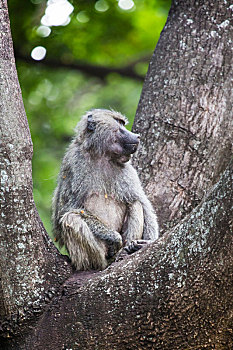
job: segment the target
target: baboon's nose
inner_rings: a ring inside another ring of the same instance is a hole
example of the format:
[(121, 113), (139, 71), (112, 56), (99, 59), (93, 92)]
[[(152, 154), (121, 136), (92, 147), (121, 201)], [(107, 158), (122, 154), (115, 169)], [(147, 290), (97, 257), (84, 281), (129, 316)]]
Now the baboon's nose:
[(133, 142), (131, 143), (134, 143), (137, 147), (140, 141), (140, 135), (138, 134), (134, 134)]

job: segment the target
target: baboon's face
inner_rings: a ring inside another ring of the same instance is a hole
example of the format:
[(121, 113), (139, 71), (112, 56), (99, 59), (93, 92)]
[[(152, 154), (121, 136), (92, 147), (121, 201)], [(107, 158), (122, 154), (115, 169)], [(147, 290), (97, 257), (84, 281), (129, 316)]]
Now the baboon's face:
[(139, 144), (139, 140), (140, 138), (138, 134), (135, 134), (127, 130), (124, 126), (127, 120), (126, 118), (119, 113), (111, 111), (103, 110), (95, 110), (91, 114), (87, 115), (86, 120), (86, 126), (84, 130), (84, 146), (87, 151), (94, 156), (99, 156), (101, 157), (106, 156), (115, 162), (119, 164), (123, 164), (129, 161), (133, 153), (135, 153)]

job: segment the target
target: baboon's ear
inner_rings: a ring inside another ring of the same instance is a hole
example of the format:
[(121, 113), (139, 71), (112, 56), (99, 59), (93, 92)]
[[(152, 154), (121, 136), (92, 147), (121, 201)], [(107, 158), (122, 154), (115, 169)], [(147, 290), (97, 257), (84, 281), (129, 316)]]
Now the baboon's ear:
[(90, 131), (94, 131), (96, 126), (96, 122), (93, 120), (93, 116), (92, 115), (88, 115), (87, 122), (87, 130)]

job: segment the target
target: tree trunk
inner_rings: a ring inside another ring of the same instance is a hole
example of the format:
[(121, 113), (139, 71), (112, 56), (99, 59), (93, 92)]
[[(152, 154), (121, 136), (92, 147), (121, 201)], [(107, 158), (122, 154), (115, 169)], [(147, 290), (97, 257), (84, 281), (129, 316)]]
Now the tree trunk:
[(230, 1), (210, 1), (181, 0), (173, 2), (168, 20), (157, 46), (150, 64), (137, 111), (133, 130), (140, 133), (143, 142), (137, 158), (134, 163), (140, 171), (142, 181), (158, 213), (162, 230), (173, 226), (196, 206), (217, 181), (232, 157), (232, 136), (233, 132), (232, 115), (232, 40), (233, 34), (231, 21), (233, 8)]
[(22, 332), (21, 327), (26, 326), (26, 320), (33, 318), (43, 307), (45, 302), (49, 300), (59, 286), (71, 273), (71, 268), (60, 255), (48, 237), (40, 220), (33, 200), (32, 191), (31, 161), (32, 155), (32, 143), (23, 104), (16, 71), (6, 1), (0, 0), (0, 133), (0, 167), (1, 171), (0, 216), (0, 271), (1, 277), (0, 300), (0, 328), (4, 337), (9, 337), (18, 331)]
[(232, 167), (230, 142), (231, 138), (230, 89), (230, 35), (229, 15), (232, 7), (228, 1), (174, 1), (165, 27), (151, 62), (139, 106), (134, 128), (142, 133), (142, 145), (137, 163), (147, 190), (156, 205), (163, 228), (179, 221), (177, 226), (157, 241), (122, 262), (112, 265), (103, 272), (76, 272), (71, 277), (71, 267), (57, 252), (48, 238), (38, 216), (32, 197), (31, 164), (32, 146), (23, 106), (14, 63), (6, 1), (0, 0), (0, 81), (1, 175), (0, 258), (1, 278), (0, 301), (0, 322), (1, 345), (3, 349), (165, 349), (233, 349), (232, 322), (232, 264)]

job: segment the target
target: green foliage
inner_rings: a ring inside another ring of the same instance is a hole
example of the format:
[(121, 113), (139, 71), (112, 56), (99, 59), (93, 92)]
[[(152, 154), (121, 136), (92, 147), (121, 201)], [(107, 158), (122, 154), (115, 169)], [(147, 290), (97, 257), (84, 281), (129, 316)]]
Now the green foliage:
[[(112, 108), (118, 110), (127, 116), (130, 120), (129, 129), (131, 127), (139, 99), (142, 86), (141, 82), (111, 73), (104, 80), (94, 77), (87, 76), (80, 71), (70, 70), (65, 67), (67, 63), (81, 62), (109, 67), (121, 67), (128, 66), (132, 62), (136, 62), (135, 71), (141, 74), (145, 74), (149, 60), (167, 17), (170, 1), (164, 1), (134, 0), (135, 5), (132, 9), (127, 11), (120, 9), (116, 0), (104, 0), (103, 5), (109, 8), (105, 11), (97, 11), (95, 8), (96, 0), (77, 0), (72, 2), (74, 8), (70, 23), (65, 26), (53, 26), (51, 33), (48, 37), (42, 37), (38, 35), (38, 28), (46, 7), (46, 1), (40, 0), (10, 0), (9, 5), (12, 32), (16, 56), (17, 67), (26, 111), (28, 118), (34, 146), (33, 169), (34, 195), (38, 210), (47, 230), (51, 235), (51, 225), (50, 221), (52, 193), (56, 185), (56, 179), (64, 152), (73, 134), (73, 130), (81, 115), (87, 110), (94, 108)], [(21, 56), (28, 57), (35, 46), (42, 46), (46, 48), (48, 58), (56, 58), (65, 68), (54, 69), (45, 65), (46, 58), (43, 65), (33, 64), (17, 58)]]

